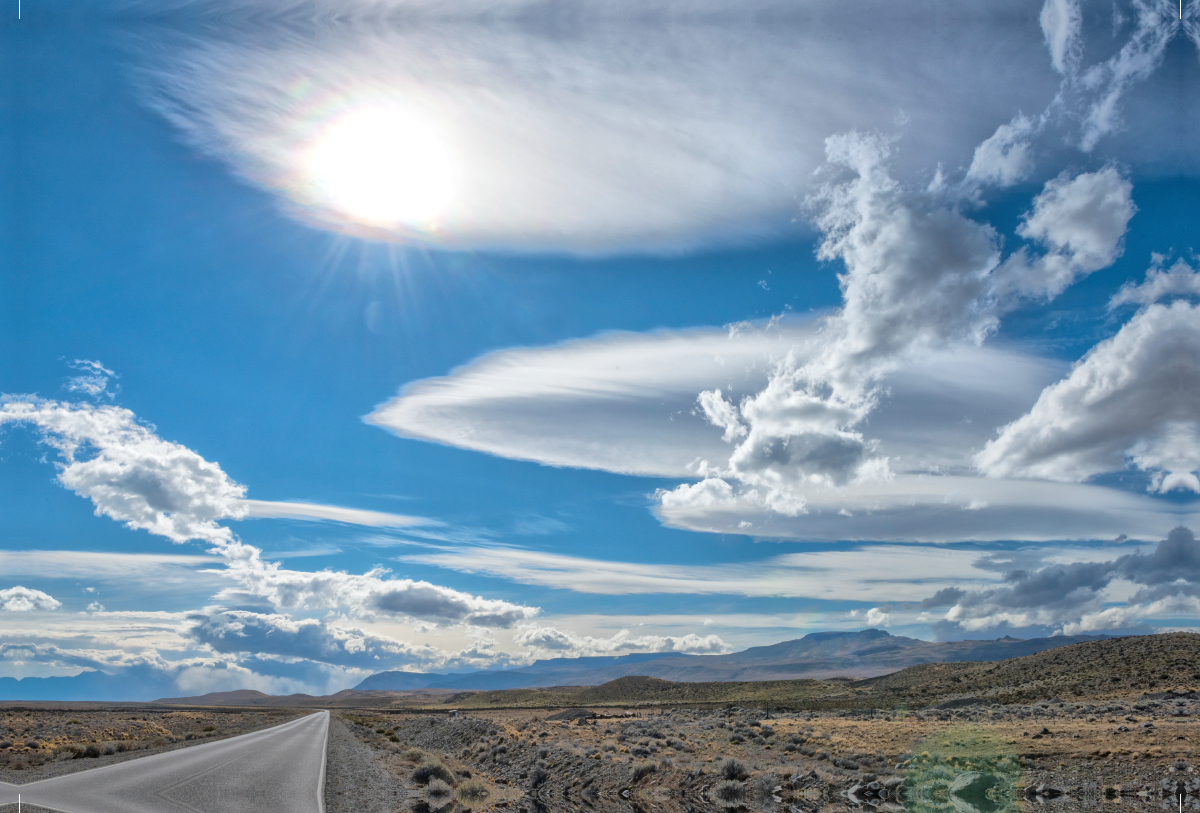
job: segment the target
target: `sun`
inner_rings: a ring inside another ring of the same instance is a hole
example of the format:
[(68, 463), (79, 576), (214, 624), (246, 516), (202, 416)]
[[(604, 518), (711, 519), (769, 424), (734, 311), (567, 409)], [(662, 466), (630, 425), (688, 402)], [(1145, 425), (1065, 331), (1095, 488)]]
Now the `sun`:
[(455, 181), (453, 161), (444, 140), (428, 122), (410, 112), (387, 106), (379, 105), (359, 108), (345, 113), (327, 125), (307, 152), (306, 169), (320, 200), (341, 215), (369, 226), (384, 228), (407, 227), (428, 230), (453, 202)]

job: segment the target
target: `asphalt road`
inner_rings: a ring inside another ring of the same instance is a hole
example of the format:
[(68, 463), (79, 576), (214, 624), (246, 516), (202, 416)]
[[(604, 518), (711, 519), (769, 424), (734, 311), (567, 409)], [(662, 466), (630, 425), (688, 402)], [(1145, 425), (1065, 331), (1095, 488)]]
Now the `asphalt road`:
[(18, 786), (0, 783), (0, 804), (15, 803), (19, 792), (23, 802), (69, 813), (324, 813), (324, 791), (326, 748), (329, 722), (328, 712), (320, 712), (292, 722), (248, 734)]

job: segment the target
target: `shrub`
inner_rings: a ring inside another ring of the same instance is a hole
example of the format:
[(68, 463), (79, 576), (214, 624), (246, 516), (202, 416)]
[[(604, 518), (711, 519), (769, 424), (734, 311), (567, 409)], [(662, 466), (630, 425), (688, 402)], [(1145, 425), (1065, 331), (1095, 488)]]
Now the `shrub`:
[(4, 741), (0, 741), (0, 749), (5, 749), (13, 747), (13, 742), (6, 740), (2, 740)]
[(428, 784), (432, 780), (437, 779), (449, 785), (453, 784), (454, 780), (453, 774), (444, 766), (436, 761), (419, 766), (412, 774), (413, 780), (419, 784), (424, 785)]
[(25, 747), (33, 750), (38, 750), (41, 746), (39, 742), (35, 740), (29, 740), (24, 743)]
[(212, 725), (207, 725), (209, 726), (205, 726), (202, 730), (204, 732), (212, 732), (216, 730), (216, 727)]
[(418, 748), (413, 748), (406, 751), (403, 755), (403, 759), (415, 763), (419, 763), (425, 758), (425, 752)]
[(433, 778), (427, 783), (425, 791), (425, 797), (431, 807), (438, 808), (442, 807), (451, 802), (453, 798), (454, 792), (449, 784), (437, 778)]
[(745, 789), (741, 782), (726, 779), (716, 784), (712, 790), (712, 797), (720, 806), (731, 808), (740, 806), (743, 802), (745, 797)]
[(653, 763), (641, 763), (633, 767), (632, 771), (631, 782), (636, 782), (658, 769)]
[(549, 778), (549, 774), (545, 770), (540, 767), (536, 767), (531, 773), (529, 778), (530, 788), (535, 789), (539, 787)]
[(734, 759), (730, 758), (722, 762), (719, 768), (721, 775), (727, 780), (731, 781), (744, 779), (749, 774), (746, 766)]
[(487, 784), (477, 779), (466, 781), (459, 785), (455, 792), (455, 799), (466, 808), (478, 805), (487, 800), (490, 795), (490, 790)]
[(101, 750), (97, 744), (89, 744), (82, 751), (81, 756), (85, 758), (99, 758), (101, 755)]

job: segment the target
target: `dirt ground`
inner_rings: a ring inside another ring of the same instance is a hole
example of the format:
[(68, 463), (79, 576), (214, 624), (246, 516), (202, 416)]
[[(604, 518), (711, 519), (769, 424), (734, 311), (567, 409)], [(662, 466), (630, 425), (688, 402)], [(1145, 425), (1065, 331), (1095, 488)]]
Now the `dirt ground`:
[(288, 709), (248, 710), (226, 709), (177, 709), (146, 707), (55, 707), (8, 705), (0, 707), (0, 781), (20, 784), (244, 733), (278, 724), (299, 716), (304, 712)]
[[(1110, 700), (1102, 704), (1054, 702), (1007, 706), (975, 703), (965, 708), (875, 712), (769, 712), (764, 709), (665, 709), (660, 712), (604, 710), (598, 719), (553, 720), (551, 712), (489, 711), (458, 716), (345, 712), (347, 730), (376, 752), (403, 791), (399, 808), (424, 813), (467, 809), (455, 790), (468, 778), (489, 788), (487, 797), (468, 806), (474, 811), (614, 809), (678, 813), (700, 810), (746, 810), (827, 813), (843, 810), (909, 811), (915, 813), (994, 813), (1032, 809), (1056, 811), (1178, 809), (1180, 790), (1186, 809), (1200, 810), (1200, 779), (1194, 759), (1200, 703), (1192, 696)], [(446, 788), (434, 785), (428, 775), (444, 776)]]

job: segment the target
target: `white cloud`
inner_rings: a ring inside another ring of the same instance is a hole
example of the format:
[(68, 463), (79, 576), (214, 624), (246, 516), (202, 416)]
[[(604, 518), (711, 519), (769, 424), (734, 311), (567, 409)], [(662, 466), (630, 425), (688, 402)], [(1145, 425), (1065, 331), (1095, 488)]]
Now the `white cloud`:
[(1147, 305), (1174, 297), (1200, 297), (1200, 274), (1181, 259), (1176, 261), (1167, 271), (1162, 268), (1162, 263), (1165, 258), (1156, 255), (1154, 263), (1147, 271), (1145, 280), (1139, 284), (1127, 283), (1110, 299), (1109, 306), (1114, 308), (1127, 304)]
[(1093, 149), (1101, 139), (1121, 127), (1120, 105), (1122, 98), (1134, 84), (1148, 79), (1160, 65), (1167, 46), (1180, 29), (1174, 6), (1167, 2), (1142, 1), (1133, 4), (1136, 25), (1133, 33), (1117, 54), (1102, 62), (1086, 68), (1080, 66), (1068, 87), (1068, 92), (1060, 94), (1060, 101), (1070, 98), (1070, 91), (1076, 92), (1084, 108), (1080, 145), (1085, 152)]
[(966, 176), (968, 181), (1005, 187), (1018, 183), (1026, 177), (1032, 169), (1031, 138), (1035, 131), (1035, 122), (1021, 113), (1010, 122), (1000, 125), (995, 133), (977, 146)]
[(0, 610), (12, 612), (27, 612), (35, 610), (42, 611), (54, 610), (61, 607), (61, 603), (45, 592), (19, 586), (0, 590)]
[(242, 504), (246, 510), (245, 517), (258, 518), (275, 518), (309, 520), (323, 520), (370, 527), (404, 527), (441, 524), (427, 518), (327, 505), (297, 502), (286, 502), (251, 500), (243, 500)]
[[(1020, 540), (1105, 539), (1124, 532), (1129, 538), (1144, 539), (1162, 535), (1179, 522), (1193, 522), (1200, 515), (1195, 504), (1178, 505), (1113, 488), (1091, 485), (951, 475), (906, 474), (884, 481), (869, 481), (842, 487), (812, 487), (805, 490), (805, 511), (794, 515), (782, 513), (754, 488), (738, 492), (725, 481), (713, 478), (659, 492), (658, 516), (669, 526), (698, 531), (814, 541), (858, 540), (935, 542)], [(740, 524), (749, 521), (749, 530)]]
[[(938, 192), (905, 190), (888, 172), (889, 143), (882, 138), (852, 133), (828, 139), (830, 164), (851, 170), (851, 179), (826, 185), (815, 199), (819, 212), (815, 222), (825, 235), (817, 256), (842, 261), (846, 270), (839, 277), (844, 299), (842, 310), (825, 318), (805, 357), (790, 353), (761, 391), (735, 405), (713, 390), (702, 393), (699, 400), (709, 421), (724, 428), (726, 439), (742, 438), (724, 466), (710, 466), (703, 473), (721, 478), (749, 501), (793, 517), (804, 513), (809, 490), (834, 487), (871, 487), (896, 472), (877, 441), (863, 433), (864, 421), (880, 406), (882, 379), (911, 359), (951, 347), (980, 343), (996, 329), (1001, 315), (1027, 297), (1053, 298), (1077, 278), (1114, 262), (1133, 211), (1130, 183), (1112, 168), (1050, 180), (1019, 228), (1019, 234), (1046, 247), (1047, 252), (1032, 260), (1025, 249), (1001, 265), (998, 234), (990, 226), (967, 218)], [(702, 484), (694, 497), (710, 502), (717, 484)]]
[(1039, 18), (1040, 24), (1050, 51), (1052, 65), (1059, 73), (1067, 73), (1080, 58), (1080, 36), (1082, 28), (1082, 13), (1078, 0), (1046, 0)]
[(1110, 166), (1098, 171), (1070, 176), (1065, 173), (1047, 183), (1034, 202), (1034, 207), (1018, 227), (1018, 235), (1046, 246), (1048, 252), (1031, 261), (1026, 251), (1018, 252), (997, 272), (995, 294), (1052, 299), (1083, 276), (1110, 265), (1120, 256), (1127, 227), (1137, 209), (1132, 200), (1132, 184)]
[(699, 636), (693, 633), (682, 636), (634, 635), (624, 628), (608, 638), (599, 638), (561, 630), (553, 627), (530, 625), (519, 630), (514, 637), (514, 643), (531, 650), (536, 658), (567, 658), (611, 655), (627, 652), (681, 652), (691, 654), (723, 654), (731, 649), (718, 635)]
[[(968, 163), (984, 123), (1008, 120), (1016, 109), (1042, 109), (1052, 100), (1060, 80), (1041, 57), (1044, 47), (1038, 27), (985, 8), (954, 7), (958, 48), (941, 48), (934, 31), (909, 10), (878, 3), (834, 14), (777, 2), (592, 4), (563, 18), (548, 4), (521, 1), (477, 4), (378, 3), (355, 13), (338, 6), (337, 21), (318, 37), (303, 34), (310, 26), (279, 25), (247, 35), (236, 13), (221, 13), (222, 26), (212, 36), (141, 49), (147, 95), (193, 144), (229, 163), (237, 174), (282, 196), (295, 216), (324, 227), (375, 235), (381, 224), (361, 221), (328, 190), (344, 188), (312, 173), (312, 156), (329, 132), (366, 111), (385, 110), (412, 122), (449, 166), (445, 180), (426, 189), (425, 199), (450, 195), (446, 208), (383, 231), (401, 239), (423, 238), (463, 245), (599, 251), (668, 246), (787, 227), (831, 132), (892, 127), (901, 111), (908, 121), (906, 159), (916, 173), (942, 159), (954, 166)], [(311, 19), (329, 8), (314, 1), (256, 11)], [(571, 34), (548, 37), (534, 21), (552, 17)], [(382, 9), (403, 7), (403, 27)]]
[(219, 552), (226, 560), (229, 575), (238, 582), (240, 588), (223, 591), (217, 599), (231, 602), (247, 596), (268, 601), (277, 608), (313, 610), (343, 610), (353, 615), (370, 616), (380, 614), (439, 623), (464, 624), (481, 627), (508, 627), (538, 615), (539, 609), (501, 600), (489, 599), (422, 581), (406, 579), (385, 578), (386, 571), (379, 569), (361, 575), (329, 570), (310, 572), (284, 569), (279, 564), (263, 561), (259, 549), (236, 541), (219, 547)]
[(927, 546), (897, 546), (869, 545), (842, 549), (784, 554), (753, 562), (730, 562), (707, 565), (662, 565), (611, 561), (511, 548), (452, 549), (402, 557), (402, 561), (433, 565), (461, 572), (492, 575), (521, 583), (601, 595), (672, 594), (802, 598), (850, 601), (899, 601), (923, 598), (931, 585), (993, 580), (991, 572), (977, 568), (980, 551)]
[(178, 542), (196, 539), (209, 543), (225, 562), (227, 575), (238, 581), (244, 594), (270, 601), (277, 607), (342, 608), (357, 614), (381, 613), (436, 622), (505, 627), (537, 615), (538, 609), (499, 600), (491, 600), (421, 581), (384, 578), (384, 570), (360, 575), (325, 570), (315, 573), (283, 569), (279, 564), (263, 561), (260, 549), (244, 544), (217, 520), (246, 517), (252, 507), (268, 515), (333, 519), (370, 525), (415, 524), (416, 518), (312, 504), (249, 502), (243, 499), (246, 488), (233, 482), (220, 468), (184, 446), (163, 440), (127, 410), (118, 407), (68, 404), (31, 399), (7, 398), (0, 402), (0, 422), (32, 424), (41, 431), (44, 442), (58, 451), (64, 462), (59, 464), (58, 481), (94, 502), (97, 513)]
[(1047, 388), (1027, 415), (1004, 427), (976, 458), (980, 468), (992, 477), (1029, 477), (1065, 482), (1080, 482), (1097, 475), (1133, 467), (1151, 474), (1151, 490), (1163, 492), (1178, 488), (1200, 492), (1200, 400), (1200, 309), (1182, 300), (1169, 305), (1153, 304), (1139, 312), (1114, 336), (1093, 348), (1065, 379)]
[(430, 645), (414, 645), (395, 639), (372, 634), (328, 620), (304, 619), (282, 614), (266, 614), (215, 607), (189, 614), (186, 636), (218, 653), (260, 657), (271, 656), (298, 658), (341, 666), (366, 668), (378, 671), (401, 664), (408, 666), (441, 665), (454, 656)]
[(59, 452), (58, 479), (63, 486), (92, 501), (98, 515), (107, 516), (133, 529), (144, 530), (180, 543), (195, 538), (215, 543), (231, 539), (231, 531), (217, 524), (218, 520), (245, 516), (245, 508), (239, 505), (246, 489), (229, 478), (220, 467), (181, 445), (161, 439), (128, 410), (113, 406), (97, 406), (10, 397), (0, 403), (0, 424), (20, 422), (38, 427), (45, 443)]
[(606, 334), (547, 347), (511, 349), (488, 354), (440, 378), (428, 379), (407, 385), (396, 398), (376, 408), (365, 420), (401, 435), (541, 463), (662, 476), (694, 475), (698, 459), (724, 460), (730, 451), (695, 412), (696, 392), (715, 386), (747, 392), (765, 382), (774, 359), (782, 359), (789, 350), (812, 339), (812, 323), (794, 318), (771, 329), (743, 329), (734, 334), (718, 329)]
[(116, 392), (108, 389), (110, 379), (118, 377), (113, 371), (106, 368), (98, 361), (77, 359), (69, 365), (73, 368), (79, 370), (82, 374), (68, 379), (65, 387), (72, 392), (77, 392), (92, 397), (98, 397), (102, 395), (112, 398)]

